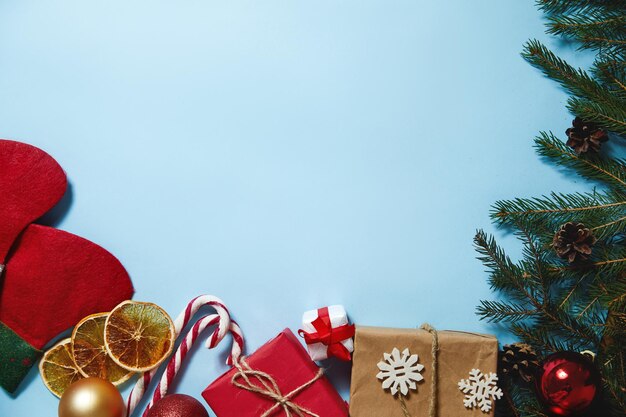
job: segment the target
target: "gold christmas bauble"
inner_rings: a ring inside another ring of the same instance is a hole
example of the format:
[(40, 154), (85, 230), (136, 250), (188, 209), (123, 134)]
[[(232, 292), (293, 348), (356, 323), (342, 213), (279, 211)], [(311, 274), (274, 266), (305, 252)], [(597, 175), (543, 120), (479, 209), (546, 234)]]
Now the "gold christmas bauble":
[(90, 377), (75, 382), (68, 387), (63, 394), (60, 400), (58, 412), (59, 417), (125, 417), (125, 406), (123, 398), (115, 386), (109, 382), (99, 378)]

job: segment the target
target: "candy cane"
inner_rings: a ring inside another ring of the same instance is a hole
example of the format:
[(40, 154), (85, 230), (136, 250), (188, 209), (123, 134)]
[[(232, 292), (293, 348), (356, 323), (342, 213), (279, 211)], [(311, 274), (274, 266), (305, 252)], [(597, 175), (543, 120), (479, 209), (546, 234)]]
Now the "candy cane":
[[(175, 332), (177, 338), (193, 317), (203, 306), (211, 306), (216, 310), (218, 319), (218, 326), (207, 340), (207, 346), (209, 349), (215, 347), (224, 337), (231, 327), (230, 315), (222, 300), (216, 297), (209, 295), (203, 295), (195, 298), (188, 304), (186, 308), (177, 318), (174, 322)], [(133, 388), (127, 400), (127, 417), (130, 417), (142, 399), (147, 388), (158, 369), (158, 367), (150, 371), (145, 372), (139, 379)], [(237, 352), (234, 347), (226, 363), (231, 364), (237, 361), (241, 352)]]
[[(210, 315), (201, 318), (195, 323), (181, 343), (177, 350), (175, 355), (171, 357), (166, 369), (154, 393), (151, 401), (144, 412), (142, 417), (146, 417), (151, 407), (160, 399), (167, 394), (167, 390), (177, 374), (189, 350), (200, 334), (205, 328), (213, 325), (219, 321), (219, 315)], [(237, 363), (242, 352), (243, 346), (243, 336), (239, 327), (236, 322), (232, 321), (229, 329), (233, 336), (233, 343), (231, 353), (232, 363)]]

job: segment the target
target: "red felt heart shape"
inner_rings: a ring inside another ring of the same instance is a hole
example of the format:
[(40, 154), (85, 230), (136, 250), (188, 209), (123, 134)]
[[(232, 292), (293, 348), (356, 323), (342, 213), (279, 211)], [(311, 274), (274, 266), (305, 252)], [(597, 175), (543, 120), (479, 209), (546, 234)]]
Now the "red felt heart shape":
[(3, 277), (0, 281), (0, 320), (35, 348), (40, 349), (48, 342), (62, 332), (73, 326), (84, 317), (95, 312), (108, 312), (121, 302), (132, 297), (133, 291), (131, 280), (122, 264), (110, 253), (101, 247), (85, 239), (61, 230), (39, 225), (30, 224), (16, 242), (9, 256)]
[(19, 234), (29, 224), (50, 210), (63, 196), (67, 187), (67, 180), (62, 168), (51, 156), (36, 147), (23, 143), (7, 140), (0, 140), (0, 195), (2, 199), (0, 206), (0, 264), (4, 262), (11, 247)]

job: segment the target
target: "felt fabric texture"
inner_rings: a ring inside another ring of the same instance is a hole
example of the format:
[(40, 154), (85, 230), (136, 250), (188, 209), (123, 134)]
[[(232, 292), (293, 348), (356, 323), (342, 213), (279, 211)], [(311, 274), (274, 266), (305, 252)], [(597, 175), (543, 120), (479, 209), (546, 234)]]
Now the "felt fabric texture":
[(43, 352), (33, 347), (21, 338), (7, 326), (0, 322), (0, 359), (0, 379), (2, 386), (10, 392), (14, 392), (29, 371), (32, 366), (39, 358)]
[(67, 187), (67, 180), (64, 171), (52, 157), (43, 151), (31, 145), (13, 141), (0, 139), (0, 193), (2, 200), (0, 207), (0, 264), (5, 263), (8, 252), (18, 236), (26, 226), (40, 217), (52, 208), (63, 196)]
[[(10, 252), (3, 277), (0, 281), (0, 320), (35, 349), (41, 349), (51, 340), (86, 316), (94, 313), (110, 311), (119, 303), (132, 297), (133, 291), (131, 280), (121, 263), (111, 254), (101, 247), (85, 239), (57, 229), (39, 225), (31, 224), (23, 232)], [(3, 346), (0, 350), (0, 364), (11, 360), (10, 351)], [(4, 378), (0, 374), (0, 384), (6, 388)], [(8, 352), (9, 356), (3, 356), (2, 352)]]

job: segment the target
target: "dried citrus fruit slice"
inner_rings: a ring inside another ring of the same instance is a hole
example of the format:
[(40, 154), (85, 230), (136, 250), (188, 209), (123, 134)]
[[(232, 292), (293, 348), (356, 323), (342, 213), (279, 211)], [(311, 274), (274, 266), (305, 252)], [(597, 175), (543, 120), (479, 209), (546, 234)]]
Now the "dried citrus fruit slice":
[(154, 368), (169, 356), (173, 349), (175, 340), (175, 331), (173, 323), (168, 314), (160, 307), (154, 304), (134, 301), (125, 301), (117, 306), (108, 316), (105, 323), (104, 336), (105, 346), (110, 356), (117, 364), (126, 369), (136, 372), (143, 372)]
[(60, 397), (68, 386), (74, 382), (83, 378), (74, 361), (71, 352), (71, 340), (68, 338), (59, 342), (45, 353), (39, 365), (40, 374), (45, 385), (55, 396)]
[(80, 321), (74, 329), (71, 339), (71, 346), (74, 360), (79, 370), (84, 377), (97, 377), (109, 381), (115, 385), (119, 385), (129, 379), (134, 373), (121, 367), (110, 358), (105, 347), (104, 338), (104, 330), (106, 319), (109, 313), (98, 313), (87, 317)]

